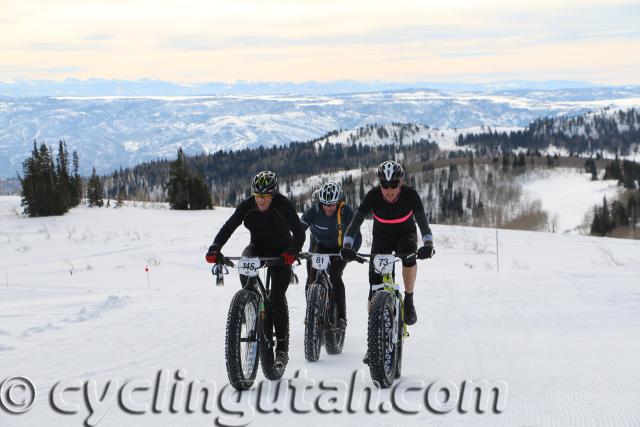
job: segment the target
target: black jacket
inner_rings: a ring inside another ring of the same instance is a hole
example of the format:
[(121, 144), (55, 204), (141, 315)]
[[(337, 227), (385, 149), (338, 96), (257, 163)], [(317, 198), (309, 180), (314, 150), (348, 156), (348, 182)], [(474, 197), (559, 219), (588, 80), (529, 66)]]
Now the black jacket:
[(295, 253), (300, 252), (305, 239), (305, 232), (293, 204), (284, 196), (280, 194), (275, 194), (269, 208), (266, 212), (261, 212), (257, 207), (254, 196), (249, 197), (238, 206), (232, 216), (227, 220), (214, 239), (214, 244), (221, 249), (240, 224), (244, 223), (245, 227), (251, 232), (251, 241), (258, 249), (268, 252), (278, 252), (291, 251)]
[(389, 239), (416, 232), (416, 221), (419, 225), (423, 241), (432, 240), (432, 235), (420, 196), (413, 188), (403, 185), (402, 184), (398, 200), (392, 203), (387, 202), (383, 197), (380, 187), (376, 186), (367, 193), (347, 230), (346, 235), (353, 238), (358, 231), (367, 214), (371, 213), (374, 220), (372, 233), (374, 237)]

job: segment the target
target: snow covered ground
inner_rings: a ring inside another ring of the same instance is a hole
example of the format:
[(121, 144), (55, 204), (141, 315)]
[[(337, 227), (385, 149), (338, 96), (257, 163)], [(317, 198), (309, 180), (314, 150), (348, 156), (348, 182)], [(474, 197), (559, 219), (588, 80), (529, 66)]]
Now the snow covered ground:
[[(557, 218), (557, 232), (566, 233), (577, 233), (580, 226), (584, 223), (585, 217), (593, 212), (593, 208), (596, 204), (601, 205), (605, 196), (610, 203), (621, 189), (617, 186), (617, 180), (597, 181), (591, 181), (591, 175), (572, 168), (555, 168), (546, 170), (537, 170), (524, 176), (520, 180), (526, 195), (532, 198), (541, 200), (543, 210), (547, 211), (552, 219)], [(601, 171), (600, 179), (605, 171)]]
[[(421, 389), (405, 395), (420, 408), (416, 414), (404, 414), (388, 405), (393, 393), (385, 390), (373, 415), (363, 409), (322, 414), (312, 407), (306, 414), (294, 414), (296, 406), (284, 405), (282, 414), (258, 412), (246, 399), (234, 404), (228, 393), (224, 354), (224, 329), (229, 302), (239, 287), (238, 277), (229, 274), (224, 287), (217, 287), (203, 258), (207, 247), (231, 210), (176, 212), (157, 206), (102, 209), (76, 208), (63, 217), (25, 219), (11, 213), (20, 200), (15, 197), (0, 197), (0, 363), (1, 401), (7, 404), (8, 377), (28, 377), (38, 394), (29, 412), (12, 416), (0, 405), (0, 426), (10, 426), (97, 425), (193, 426), (221, 424), (272, 426), (307, 425), (498, 426), (565, 426), (640, 425), (640, 309), (640, 242), (583, 236), (512, 231), (499, 231), (499, 273), (497, 269), (495, 230), (433, 225), (437, 253), (434, 259), (420, 263), (415, 297), (419, 318), (405, 346), (402, 385), (461, 384), (466, 380), (507, 381), (508, 391), (503, 412), (463, 412), (456, 407), (441, 414), (426, 410)], [(318, 363), (305, 362), (303, 350), (304, 286), (292, 285), (287, 293), (291, 318), (291, 353), (286, 379), (305, 372), (309, 379), (349, 381), (355, 371), (360, 385), (372, 385), (361, 360), (366, 344), (367, 267), (350, 264), (345, 272), (349, 321), (344, 352), (334, 357), (323, 353)], [(162, 369), (171, 375), (158, 383), (176, 395), (192, 380), (214, 380), (218, 397), (210, 413), (199, 409), (190, 414), (181, 400), (153, 400), (156, 378)], [(224, 249), (225, 254), (237, 255), (248, 241), (248, 232), (241, 226)], [(14, 387), (11, 401), (21, 403), (28, 395), (28, 390)], [(323, 393), (316, 387), (304, 398), (309, 402)], [(304, 268), (297, 267), (297, 274), (304, 280)], [(150, 290), (144, 268), (149, 267)], [(257, 398), (254, 391), (241, 399)], [(145, 414), (126, 413), (125, 407)], [(84, 401), (92, 402), (93, 416)]]

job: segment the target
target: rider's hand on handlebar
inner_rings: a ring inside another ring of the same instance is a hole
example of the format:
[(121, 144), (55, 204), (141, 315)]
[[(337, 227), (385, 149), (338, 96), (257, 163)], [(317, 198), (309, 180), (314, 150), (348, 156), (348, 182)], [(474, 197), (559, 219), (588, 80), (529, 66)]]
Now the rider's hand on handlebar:
[(209, 247), (209, 248), (205, 256), (207, 263), (215, 264), (216, 263), (222, 262), (223, 256), (220, 251), (220, 249), (217, 245), (213, 244)]
[(289, 266), (294, 264), (294, 263), (297, 259), (297, 254), (291, 251), (287, 251), (285, 252), (284, 252), (280, 255), (284, 263), (284, 264)]
[(418, 249), (417, 254), (417, 258), (423, 260), (423, 259), (427, 259), (432, 257), (434, 253), (433, 243), (428, 241), (423, 246)]
[(351, 261), (356, 260), (357, 256), (355, 251), (350, 244), (346, 243), (345, 243), (343, 247), (340, 251), (340, 254), (342, 258), (346, 261)]

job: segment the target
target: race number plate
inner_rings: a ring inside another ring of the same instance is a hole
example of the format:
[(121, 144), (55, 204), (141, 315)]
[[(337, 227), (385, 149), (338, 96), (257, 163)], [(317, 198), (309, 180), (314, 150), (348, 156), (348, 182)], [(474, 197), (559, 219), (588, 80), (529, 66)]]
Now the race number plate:
[(312, 267), (317, 270), (325, 270), (328, 268), (329, 264), (329, 255), (323, 254), (312, 254)]
[(393, 271), (395, 260), (395, 256), (388, 254), (379, 254), (375, 256), (373, 261), (375, 270), (381, 274), (393, 273)]
[(260, 262), (259, 258), (241, 258), (238, 262), (238, 270), (239, 274), (250, 277), (254, 277), (258, 275), (258, 270), (260, 266)]

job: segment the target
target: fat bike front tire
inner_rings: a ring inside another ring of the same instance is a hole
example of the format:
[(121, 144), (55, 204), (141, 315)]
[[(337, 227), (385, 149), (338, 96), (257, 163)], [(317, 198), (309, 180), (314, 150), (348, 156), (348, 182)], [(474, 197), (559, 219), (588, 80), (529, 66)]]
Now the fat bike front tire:
[(226, 329), (225, 350), (226, 368), (230, 384), (237, 390), (245, 390), (250, 388), (255, 381), (259, 357), (260, 341), (258, 337), (258, 321), (259, 314), (258, 297), (254, 291), (243, 289), (236, 293), (232, 300), (228, 313)]
[(380, 290), (375, 293), (372, 300), (371, 309), (368, 326), (368, 349), (370, 373), (375, 385), (380, 388), (387, 388), (391, 386), (396, 378), (399, 346), (397, 345), (402, 336), (398, 336), (398, 342), (393, 343), (393, 332), (395, 312), (394, 296), (388, 291)]
[(323, 322), (326, 293), (326, 289), (319, 283), (313, 283), (309, 288), (308, 293), (305, 320), (304, 349), (306, 360), (313, 362), (317, 361), (320, 356), (322, 346)]

